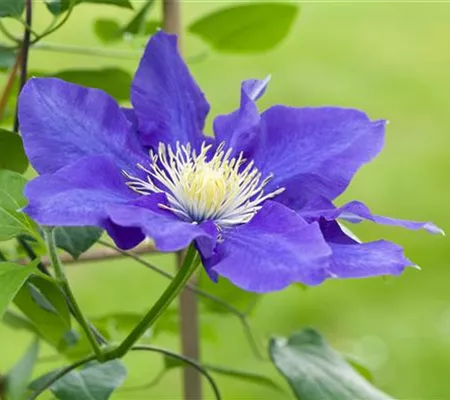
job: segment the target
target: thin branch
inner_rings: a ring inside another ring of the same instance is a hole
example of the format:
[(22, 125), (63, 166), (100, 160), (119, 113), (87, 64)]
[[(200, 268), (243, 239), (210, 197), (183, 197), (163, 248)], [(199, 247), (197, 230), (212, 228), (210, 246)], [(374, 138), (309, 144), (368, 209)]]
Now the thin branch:
[(18, 50), (15, 63), (11, 69), (9, 74), (4, 88), (0, 100), (0, 122), (4, 116), (4, 112), (13, 88), (14, 87), (15, 79), (21, 63), (22, 56), (22, 52)]
[[(21, 53), (22, 53), (21, 58), (20, 77), (18, 93), (20, 94), (27, 80), (28, 70), (28, 58), (31, 41), (32, 12), (32, 0), (26, 0), (26, 10), (25, 29), (24, 36), (22, 44)], [(18, 108), (18, 104), (16, 109), (14, 125), (13, 132), (19, 132)]]

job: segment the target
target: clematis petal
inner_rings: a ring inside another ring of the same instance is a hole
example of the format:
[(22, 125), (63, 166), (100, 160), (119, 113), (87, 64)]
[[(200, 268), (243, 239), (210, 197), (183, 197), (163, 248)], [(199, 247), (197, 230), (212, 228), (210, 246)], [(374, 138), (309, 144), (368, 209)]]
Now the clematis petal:
[(217, 236), (217, 230), (212, 222), (206, 222), (200, 225), (189, 223), (181, 220), (171, 212), (160, 208), (161, 203), (167, 205), (167, 200), (164, 194), (160, 193), (141, 197), (141, 198), (129, 204), (115, 205), (108, 207), (108, 213), (115, 224), (125, 227), (135, 227), (140, 229), (148, 237), (154, 240), (156, 249), (167, 252), (176, 251), (186, 248), (193, 240), (201, 240), (202, 248), (211, 250), (215, 244)]
[(205, 267), (228, 279), (236, 285), (246, 290), (257, 292), (268, 292), (282, 289), (294, 282), (300, 282), (310, 285), (315, 285), (320, 283), (329, 276), (328, 269), (331, 252), (329, 247), (325, 242), (317, 222), (309, 225), (293, 211), (276, 202), (268, 201), (249, 223), (222, 233), (224, 241), (216, 246), (216, 255), (207, 260)]
[(187, 67), (178, 52), (176, 36), (159, 31), (150, 39), (140, 63), (132, 84), (131, 98), (134, 109), (139, 122), (139, 129), (143, 141), (147, 146), (157, 147), (158, 143), (162, 142), (174, 145), (177, 141), (184, 145), (189, 142), (193, 145), (198, 144), (203, 139), (202, 131), (206, 117), (209, 111), (209, 106), (204, 96), (191, 76)]
[(52, 173), (79, 160), (80, 158), (92, 155), (103, 155), (109, 158), (122, 169), (133, 171), (137, 163), (145, 163), (147, 158), (143, 148), (139, 142), (137, 136), (132, 133), (130, 124), (114, 99), (107, 94), (97, 89), (90, 89), (54, 78), (34, 78), (29, 81), (22, 91), (19, 100), (19, 119), (26, 152), (34, 168), (41, 174)]
[(217, 116), (214, 122), (214, 130), (217, 143), (225, 142), (228, 147), (233, 149), (232, 155), (236, 155), (243, 150), (246, 157), (250, 150), (255, 138), (259, 131), (260, 115), (255, 103), (264, 93), (271, 77), (267, 77), (266, 79), (262, 80), (253, 79), (244, 81), (241, 87), (241, 93), (240, 108), (229, 114)]
[(438, 227), (434, 224), (430, 222), (419, 222), (385, 217), (372, 214), (369, 208), (361, 202), (356, 201), (352, 201), (338, 208), (318, 209), (300, 210), (300, 214), (307, 220), (316, 220), (321, 217), (327, 220), (334, 220), (338, 218), (354, 223), (358, 223), (365, 219), (379, 224), (397, 226), (413, 230), (424, 229), (433, 234), (444, 234), (443, 230)]
[(331, 266), (329, 270), (335, 278), (360, 278), (384, 275), (400, 275), (406, 267), (414, 264), (406, 258), (401, 247), (393, 243), (383, 240), (367, 243), (358, 243), (343, 233), (336, 221), (326, 221), (322, 220), (320, 224), (324, 236), (332, 250)]
[(343, 192), (358, 169), (377, 155), (383, 146), (385, 121), (370, 121), (366, 114), (357, 110), (333, 107), (311, 108), (294, 108), (282, 106), (274, 106), (263, 113), (261, 117), (261, 133), (253, 150), (252, 158), (264, 177), (272, 173), (274, 177), (267, 187), (267, 192), (279, 187), (285, 187), (285, 192), (275, 198), (293, 209), (299, 209), (316, 196), (331, 200)]

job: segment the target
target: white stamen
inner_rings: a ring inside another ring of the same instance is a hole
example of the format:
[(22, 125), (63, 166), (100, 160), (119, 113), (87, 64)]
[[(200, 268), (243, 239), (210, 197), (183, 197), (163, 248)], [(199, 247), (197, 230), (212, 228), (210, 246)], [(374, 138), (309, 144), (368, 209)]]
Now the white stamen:
[(176, 144), (176, 148), (160, 143), (156, 153), (151, 149), (150, 156), (150, 164), (148, 168), (138, 164), (138, 168), (147, 173), (146, 180), (135, 177), (123, 170), (124, 175), (130, 180), (126, 184), (134, 191), (143, 195), (155, 193), (166, 193), (169, 205), (160, 204), (160, 207), (171, 211), (184, 220), (197, 223), (207, 220), (212, 220), (221, 227), (246, 223), (261, 209), (263, 202), (283, 192), (285, 188), (280, 188), (265, 195), (264, 188), (273, 177), (271, 174), (263, 179), (261, 174), (251, 161), (242, 169), (246, 161), (242, 152), (235, 158), (231, 158), (232, 149), (225, 150), (225, 143), (220, 144), (209, 160), (208, 153), (212, 146), (203, 143), (198, 155), (190, 144), (184, 145)]

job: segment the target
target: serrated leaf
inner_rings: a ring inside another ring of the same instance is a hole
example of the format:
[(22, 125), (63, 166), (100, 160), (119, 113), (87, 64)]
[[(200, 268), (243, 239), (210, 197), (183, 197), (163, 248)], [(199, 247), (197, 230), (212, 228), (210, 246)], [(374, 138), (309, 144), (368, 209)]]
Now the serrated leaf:
[(0, 70), (3, 70), (11, 68), (15, 63), (16, 59), (16, 53), (14, 50), (10, 49), (0, 46)]
[(103, 232), (102, 229), (95, 227), (57, 227), (54, 231), (56, 246), (68, 252), (72, 257), (76, 259), (95, 244), (101, 236)]
[(6, 378), (7, 398), (9, 400), (24, 400), (27, 390), (28, 383), (31, 377), (34, 365), (36, 364), (39, 350), (39, 343), (36, 339), (29, 347), (22, 359), (14, 366)]
[[(39, 291), (32, 293), (29, 286), (25, 285), (19, 290), (14, 300), (14, 302), (19, 309), (34, 325), (40, 336), (56, 348), (60, 350), (65, 350), (71, 344), (67, 342), (67, 334), (71, 328), (71, 322), (69, 310), (65, 297), (58, 286), (54, 283), (40, 276), (36, 276), (29, 279), (33, 286)], [(42, 306), (43, 301), (51, 305), (52, 310)], [(42, 296), (44, 300), (40, 301), (36, 301), (36, 296)]]
[(270, 341), (269, 350), (271, 358), (275, 365), (288, 382), (297, 398), (303, 400), (315, 400), (319, 399), (336, 400), (352, 400), (356, 399), (375, 400), (386, 400), (391, 398), (374, 387), (357, 373), (338, 353), (329, 346), (318, 332), (312, 329), (307, 329), (295, 333), (288, 338), (275, 338)]
[(17, 134), (0, 128), (0, 170), (3, 169), (14, 171), (20, 173), (24, 173), (28, 167), (29, 163), (24, 150), (23, 143), (21, 137)]
[(287, 36), (299, 10), (298, 5), (279, 2), (280, 3), (256, 3), (234, 6), (217, 11), (201, 18), (189, 26), (189, 32), (199, 36), (217, 50), (230, 53), (249, 53), (262, 52), (270, 50), (280, 43)]
[(25, 0), (0, 0), (0, 18), (3, 17), (16, 17), (20, 16), (23, 12), (25, 8)]
[(9, 304), (11, 303), (15, 296), (31, 274), (36, 270), (34, 266), (25, 266), (13, 263), (5, 262), (0, 262), (0, 318), (2, 318)]
[(85, 69), (61, 71), (51, 75), (60, 79), (78, 84), (83, 86), (100, 89), (106, 92), (119, 101), (129, 99), (129, 94), (132, 78), (131, 74), (117, 67), (109, 67), (111, 68), (95, 69)]
[[(230, 282), (226, 279), (222, 278), (216, 283), (211, 280), (204, 271), (201, 271), (198, 284), (199, 288), (210, 293), (243, 312), (250, 311), (256, 304), (261, 297), (259, 294), (242, 290)], [(230, 312), (227, 308), (204, 297), (199, 297), (201, 300), (206, 310), (213, 313), (226, 313)]]
[[(122, 385), (126, 377), (127, 372), (125, 367), (121, 360), (113, 360), (102, 364), (95, 362), (87, 363), (81, 371), (76, 370), (71, 372), (55, 382), (50, 388), (55, 397), (62, 400), (108, 400), (115, 389)], [(29, 386), (35, 390), (42, 386), (42, 382), (48, 381), (48, 376), (44, 376)], [(53, 371), (50, 376), (54, 376), (57, 371)]]
[(18, 235), (28, 233), (33, 236), (37, 236), (37, 228), (35, 223), (24, 214), (21, 210), (26, 204), (26, 200), (23, 194), (23, 190), (27, 180), (19, 174), (15, 172), (6, 170), (0, 170), (0, 241), (8, 240)]

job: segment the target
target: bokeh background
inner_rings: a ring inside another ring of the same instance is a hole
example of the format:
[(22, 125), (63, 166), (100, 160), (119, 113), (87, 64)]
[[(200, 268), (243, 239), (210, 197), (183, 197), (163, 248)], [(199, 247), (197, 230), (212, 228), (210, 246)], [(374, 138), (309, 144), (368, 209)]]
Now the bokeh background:
[[(211, 50), (196, 37), (185, 35), (183, 41), (184, 55), (192, 60), (190, 68), (212, 105), (212, 116), (230, 111), (238, 105), (240, 81), (246, 78), (261, 78), (270, 73), (272, 78), (268, 91), (260, 103), (261, 108), (280, 103), (296, 106), (338, 105), (363, 109), (374, 119), (383, 118), (389, 119), (385, 148), (378, 158), (359, 172), (340, 202), (356, 199), (366, 202), (376, 213), (407, 219), (432, 220), (445, 230), (449, 230), (450, 107), (450, 4), (423, 2), (320, 3), (302, 1), (300, 15), (287, 39), (275, 50), (262, 55), (221, 55)], [(364, 240), (387, 238), (404, 246), (406, 252), (423, 270), (408, 269), (400, 278), (334, 281), (306, 290), (296, 287), (264, 296), (257, 305), (251, 319), (259, 336), (266, 339), (272, 335), (289, 335), (292, 331), (310, 325), (320, 330), (336, 349), (363, 359), (374, 374), (376, 384), (394, 397), (402, 399), (450, 399), (449, 371), (450, 364), (450, 271), (448, 239), (423, 232), (411, 232), (364, 223), (353, 229)], [(165, 280), (128, 259), (69, 267), (69, 276), (82, 305), (92, 318), (114, 312), (145, 312), (166, 285)], [(270, 363), (256, 359), (250, 350), (237, 320), (233, 316), (217, 315), (203, 318), (202, 325), (205, 335), (202, 350), (204, 361), (247, 369), (276, 376), (276, 372)], [(84, 68), (119, 67), (133, 73), (139, 58), (139, 46), (121, 43), (107, 48), (135, 51), (136, 58), (123, 59), (35, 50), (31, 51), (30, 68), (51, 74), (69, 69)], [(77, 7), (66, 26), (48, 38), (47, 42), (107, 49), (94, 34), (93, 25), (96, 18), (113, 18), (124, 24), (132, 15), (115, 7), (87, 5)], [(217, 377), (225, 399), (270, 399), (291, 397), (257, 385), (228, 378)], [(174, 369), (151, 391), (117, 392), (112, 399), (177, 399), (181, 398), (180, 371)], [(0, 326), (0, 372), (6, 372), (22, 354), (30, 339), (29, 335)], [(127, 358), (130, 371), (125, 387), (150, 381), (157, 374), (162, 364), (157, 355), (134, 355)], [(225, 1), (198, 2), (186, 0), (183, 5), (183, 24), (187, 25), (205, 13), (227, 6)], [(45, 27), (49, 15), (41, 2), (35, 1), (34, 25)], [(178, 338), (172, 334), (163, 334), (156, 339), (156, 344), (178, 349)], [(174, 259), (170, 256), (151, 256), (153, 262), (172, 271)], [(36, 372), (42, 372), (58, 364), (41, 362)], [(51, 355), (53, 350), (44, 347), (42, 356)], [(211, 398), (209, 389), (205, 388), (206, 398)], [(0, 74), (0, 83), (4, 83), (5, 75)], [(151, 18), (159, 17), (156, 9)]]

